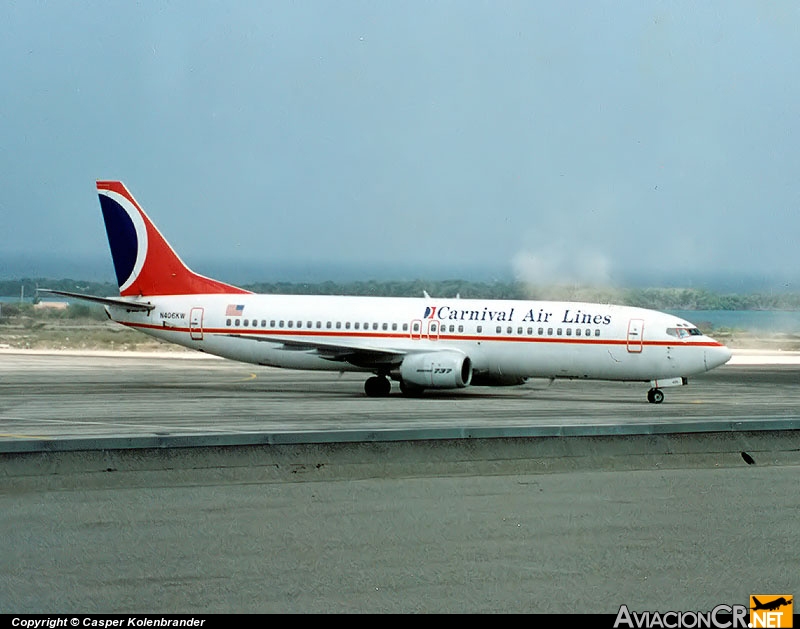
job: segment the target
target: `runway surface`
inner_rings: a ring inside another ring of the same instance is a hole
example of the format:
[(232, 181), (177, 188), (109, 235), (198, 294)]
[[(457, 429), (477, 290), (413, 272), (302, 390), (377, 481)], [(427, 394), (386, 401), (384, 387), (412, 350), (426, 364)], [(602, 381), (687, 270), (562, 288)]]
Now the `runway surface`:
[(517, 389), (474, 389), (415, 398), (370, 399), (363, 396), (363, 377), (276, 371), (217, 360), (152, 356), (82, 356), (4, 353), (0, 357), (0, 604), (5, 613), (162, 613), (515, 612), (616, 614), (622, 603), (632, 611), (707, 611), (720, 604), (747, 604), (750, 593), (797, 594), (800, 584), (794, 552), (799, 518), (800, 450), (797, 428), (800, 366), (789, 364), (725, 366), (677, 389), (668, 389), (662, 406), (645, 402), (647, 385), (536, 381)]
[(790, 427), (800, 416), (800, 364), (730, 364), (691, 380), (689, 386), (665, 389), (666, 401), (659, 405), (646, 403), (647, 383), (624, 383), (533, 380), (520, 387), (496, 388), (474, 387), (456, 391), (430, 392), (419, 398), (402, 397), (395, 385), (390, 398), (366, 398), (363, 392), (364, 375), (298, 372), (257, 367), (213, 358), (196, 359), (195, 354), (169, 355), (92, 355), (5, 353), (0, 358), (0, 451), (11, 443), (46, 439), (116, 437), (308, 433), (324, 431), (405, 431), (405, 435), (434, 430), (477, 430), (524, 429), (528, 435), (562, 434), (600, 426), (614, 426), (612, 432), (643, 429), (667, 431), (676, 425), (697, 431), (710, 424), (725, 426), (756, 421), (763, 427)]

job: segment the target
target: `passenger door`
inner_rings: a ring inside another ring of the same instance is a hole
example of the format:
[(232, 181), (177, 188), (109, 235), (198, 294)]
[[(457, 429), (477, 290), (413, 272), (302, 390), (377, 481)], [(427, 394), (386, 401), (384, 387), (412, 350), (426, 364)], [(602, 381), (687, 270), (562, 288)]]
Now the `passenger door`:
[(200, 307), (191, 308), (189, 324), (190, 336), (192, 340), (203, 340), (203, 317), (204, 309)]
[(643, 334), (644, 320), (640, 319), (631, 319), (628, 324), (627, 339), (627, 349), (629, 353), (641, 353), (643, 349)]

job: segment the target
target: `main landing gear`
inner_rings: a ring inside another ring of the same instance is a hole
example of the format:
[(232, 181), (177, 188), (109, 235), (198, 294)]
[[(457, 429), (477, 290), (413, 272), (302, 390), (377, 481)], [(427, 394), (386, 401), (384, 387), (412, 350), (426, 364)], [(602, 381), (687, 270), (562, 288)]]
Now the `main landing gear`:
[(388, 397), (391, 391), (391, 382), (387, 377), (381, 376), (372, 376), (366, 380), (364, 387), (366, 395), (369, 397)]
[[(391, 389), (391, 382), (388, 377), (380, 375), (370, 377), (366, 381), (364, 387), (365, 392), (368, 397), (386, 397), (390, 395)], [(399, 387), (402, 394), (409, 397), (417, 397), (421, 396), (424, 390), (422, 387), (411, 385), (401, 379), (399, 382)]]
[(664, 393), (661, 389), (655, 388), (651, 388), (647, 394), (647, 398), (648, 402), (656, 404), (662, 403), (664, 399)]

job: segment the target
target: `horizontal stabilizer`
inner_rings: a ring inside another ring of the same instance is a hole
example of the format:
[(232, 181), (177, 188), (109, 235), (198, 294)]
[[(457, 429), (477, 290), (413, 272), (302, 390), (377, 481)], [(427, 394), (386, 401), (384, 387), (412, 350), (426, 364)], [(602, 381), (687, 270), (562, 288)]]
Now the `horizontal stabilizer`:
[(38, 292), (48, 293), (112, 306), (121, 307), (131, 311), (150, 311), (155, 308), (154, 304), (130, 301), (120, 298), (116, 298), (95, 296), (65, 291), (38, 288)]

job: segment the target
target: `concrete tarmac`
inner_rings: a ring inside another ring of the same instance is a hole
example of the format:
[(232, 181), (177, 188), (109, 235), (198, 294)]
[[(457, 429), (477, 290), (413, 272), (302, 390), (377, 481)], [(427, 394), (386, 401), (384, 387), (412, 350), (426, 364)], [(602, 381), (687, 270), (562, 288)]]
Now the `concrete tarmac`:
[(205, 435), (209, 444), (213, 435), (226, 435), (228, 445), (236, 434), (246, 443), (246, 435), (358, 431), (365, 433), (397, 431), (431, 437), (431, 432), (484, 431), (518, 430), (517, 435), (540, 436), (567, 429), (574, 432), (601, 431), (653, 431), (698, 430), (757, 421), (759, 426), (790, 427), (800, 416), (800, 364), (732, 364), (692, 379), (687, 387), (665, 388), (665, 403), (658, 405), (646, 403), (647, 383), (533, 380), (523, 386), (498, 388), (472, 387), (456, 391), (428, 392), (419, 398), (401, 396), (395, 383), (393, 395), (387, 398), (366, 398), (363, 392), (364, 375), (289, 371), (256, 367), (192, 353), (163, 355), (119, 353), (92, 355), (8, 353), (0, 355), (0, 449), (26, 446), (24, 442), (81, 438), (182, 437)]
[(662, 406), (645, 402), (647, 385), (537, 381), (516, 389), (475, 389), (410, 399), (397, 395), (383, 401), (364, 398), (360, 376), (280, 372), (220, 361), (174, 358), (4, 354), (0, 361), (0, 608), (9, 613), (452, 612), (616, 613), (623, 602), (633, 611), (707, 611), (719, 604), (746, 604), (751, 593), (796, 594), (800, 587), (796, 558), (800, 445), (797, 427), (800, 366), (730, 364), (693, 381), (688, 388), (668, 389)]

